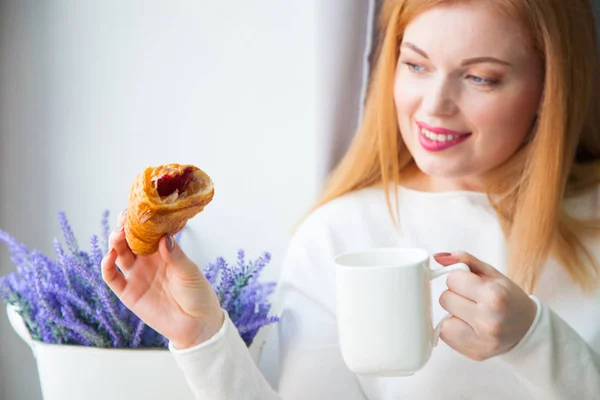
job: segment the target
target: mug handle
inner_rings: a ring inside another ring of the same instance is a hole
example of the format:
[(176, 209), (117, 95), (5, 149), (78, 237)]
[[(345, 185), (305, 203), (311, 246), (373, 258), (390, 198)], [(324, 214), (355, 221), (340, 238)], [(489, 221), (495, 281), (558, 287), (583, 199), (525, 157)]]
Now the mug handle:
[[(464, 263), (457, 263), (452, 265), (440, 268), (434, 269), (430, 269), (430, 281), (440, 276), (458, 270), (471, 271), (468, 265)], [(440, 321), (434, 329), (433, 344), (434, 348), (438, 344), (439, 338), (441, 331), (441, 326), (443, 322), (451, 316), (451, 314), (446, 314)]]

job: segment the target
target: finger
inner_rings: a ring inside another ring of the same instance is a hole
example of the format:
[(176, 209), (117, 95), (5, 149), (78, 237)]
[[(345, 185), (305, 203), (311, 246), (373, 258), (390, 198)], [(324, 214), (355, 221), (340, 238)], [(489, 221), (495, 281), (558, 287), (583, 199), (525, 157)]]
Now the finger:
[(119, 215), (117, 219), (117, 228), (119, 228), (122, 226), (124, 226), (127, 218), (127, 209), (123, 209)]
[(198, 267), (194, 262), (190, 260), (180, 247), (172, 235), (166, 235), (159, 241), (159, 252), (162, 258), (172, 270), (185, 274), (196, 274), (200, 271)]
[(449, 273), (446, 282), (448, 288), (453, 292), (474, 302), (480, 301), (482, 297), (482, 291), (484, 287), (485, 279), (469, 271), (457, 270)]
[(439, 302), (442, 307), (452, 315), (472, 326), (476, 320), (477, 314), (477, 304), (466, 298), (457, 294), (450, 290), (445, 290), (439, 298)]
[(460, 353), (468, 356), (476, 360), (476, 352), (475, 345), (477, 342), (477, 336), (474, 330), (464, 321), (456, 317), (451, 317), (442, 322), (440, 337), (449, 347)]
[(127, 281), (123, 275), (118, 269), (116, 264), (117, 256), (117, 252), (112, 248), (105, 256), (101, 262), (101, 266), (102, 278), (115, 294), (116, 294), (119, 298), (124, 291), (127, 285)]
[(131, 250), (128, 245), (125, 237), (124, 227), (122, 225), (120, 228), (112, 232), (109, 237), (109, 248), (114, 249), (117, 254), (117, 262), (120, 268), (125, 271), (130, 269), (134, 265), (136, 258), (135, 254)]
[(450, 255), (446, 255), (447, 253), (434, 256), (434, 259), (443, 266), (447, 266), (461, 262), (468, 265), (473, 273), (482, 276), (497, 277), (502, 274), (490, 265), (478, 259), (472, 255), (466, 252), (459, 251), (450, 253)]

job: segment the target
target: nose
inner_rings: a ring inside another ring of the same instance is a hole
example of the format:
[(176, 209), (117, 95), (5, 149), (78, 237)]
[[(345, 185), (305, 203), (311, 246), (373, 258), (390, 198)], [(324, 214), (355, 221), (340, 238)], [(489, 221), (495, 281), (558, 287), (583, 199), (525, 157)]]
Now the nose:
[(457, 112), (458, 108), (455, 94), (450, 81), (444, 78), (440, 78), (431, 81), (431, 82), (423, 96), (422, 105), (424, 111), (428, 116), (435, 117), (442, 116), (446, 117), (451, 116)]

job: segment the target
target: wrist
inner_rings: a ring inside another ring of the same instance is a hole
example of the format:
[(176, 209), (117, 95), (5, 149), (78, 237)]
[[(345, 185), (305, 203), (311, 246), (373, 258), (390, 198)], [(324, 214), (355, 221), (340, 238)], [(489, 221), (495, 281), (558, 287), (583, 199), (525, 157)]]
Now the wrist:
[(222, 328), (224, 321), (224, 311), (220, 309), (207, 318), (198, 321), (198, 326), (194, 329), (193, 329), (191, 334), (185, 337), (171, 340), (172, 345), (175, 349), (182, 350), (198, 346), (214, 337)]
[(533, 319), (529, 325), (527, 330), (524, 335), (514, 346), (505, 353), (500, 355), (505, 359), (515, 358), (517, 353), (520, 352), (522, 347), (527, 345), (527, 343), (534, 334), (534, 331), (536, 331), (537, 327), (540, 323), (542, 312), (542, 305), (540, 301), (536, 296), (530, 295), (529, 298), (534, 304), (534, 311)]

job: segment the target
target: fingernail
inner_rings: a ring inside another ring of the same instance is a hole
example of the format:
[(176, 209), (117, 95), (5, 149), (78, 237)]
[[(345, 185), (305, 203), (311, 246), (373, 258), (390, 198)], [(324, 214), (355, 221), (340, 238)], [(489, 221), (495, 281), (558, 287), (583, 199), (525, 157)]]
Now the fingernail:
[(124, 225), (120, 226), (117, 230), (117, 232), (122, 232), (124, 229)]
[(174, 250), (175, 246), (175, 242), (172, 236), (171, 235), (167, 235), (166, 238), (166, 245), (169, 252), (171, 252)]
[(439, 257), (449, 256), (452, 254), (447, 252), (443, 252), (441, 253), (437, 253), (433, 255), (434, 258)]
[(460, 260), (459, 258), (451, 255), (442, 255), (444, 256), (440, 256), (434, 257), (437, 262), (441, 264), (453, 264), (459, 262)]

